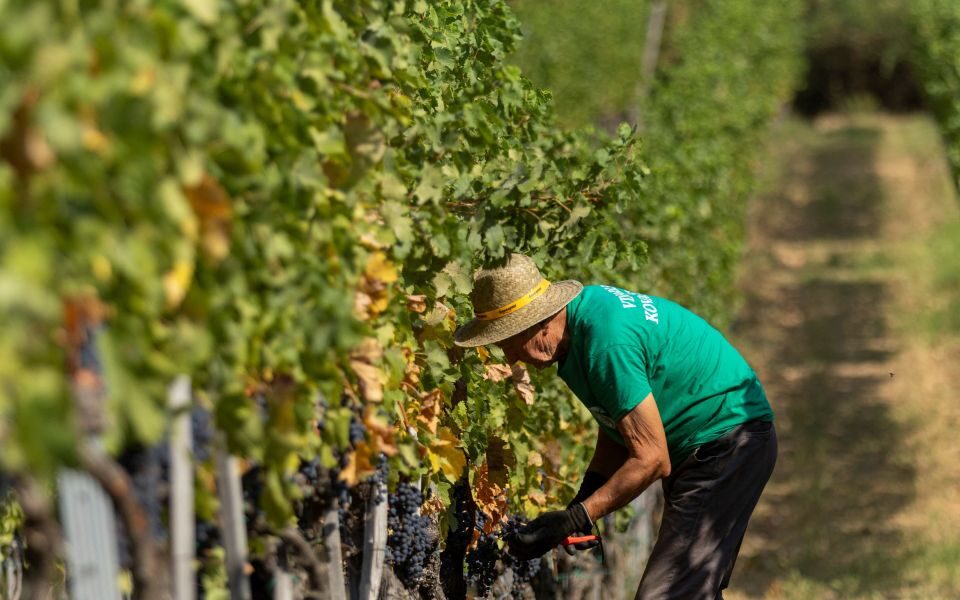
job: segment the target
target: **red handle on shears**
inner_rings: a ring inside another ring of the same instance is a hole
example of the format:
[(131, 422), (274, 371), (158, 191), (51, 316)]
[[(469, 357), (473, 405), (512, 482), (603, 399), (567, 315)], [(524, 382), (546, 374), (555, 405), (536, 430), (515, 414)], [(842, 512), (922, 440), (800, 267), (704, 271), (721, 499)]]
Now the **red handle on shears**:
[(588, 535), (586, 536), (578, 536), (580, 537), (571, 536), (567, 537), (561, 544), (564, 546), (568, 546), (580, 543), (594, 541), (598, 539), (598, 536), (594, 535)]

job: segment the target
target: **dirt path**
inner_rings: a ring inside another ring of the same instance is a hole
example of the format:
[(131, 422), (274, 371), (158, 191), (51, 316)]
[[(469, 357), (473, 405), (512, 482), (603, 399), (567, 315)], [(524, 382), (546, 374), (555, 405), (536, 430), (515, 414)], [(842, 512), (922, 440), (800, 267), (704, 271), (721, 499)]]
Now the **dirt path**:
[(852, 116), (832, 115), (810, 125), (787, 121), (772, 137), (767, 189), (752, 205), (741, 288), (745, 298), (733, 336), (758, 370), (776, 412), (781, 448), (778, 466), (749, 529), (728, 598), (960, 598), (960, 315), (954, 320), (951, 310), (960, 306), (960, 291), (951, 286), (952, 259), (960, 266), (960, 203), (954, 197), (933, 125), (924, 117)]

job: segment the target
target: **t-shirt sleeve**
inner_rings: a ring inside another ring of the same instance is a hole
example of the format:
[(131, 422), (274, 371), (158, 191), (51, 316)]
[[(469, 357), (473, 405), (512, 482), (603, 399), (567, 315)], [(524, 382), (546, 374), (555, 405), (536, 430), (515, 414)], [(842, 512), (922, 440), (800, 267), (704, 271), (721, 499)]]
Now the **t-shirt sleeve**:
[(633, 345), (614, 345), (592, 352), (587, 362), (588, 379), (595, 401), (600, 404), (616, 423), (645, 399), (652, 391), (647, 375), (646, 366), (646, 359), (641, 348)]

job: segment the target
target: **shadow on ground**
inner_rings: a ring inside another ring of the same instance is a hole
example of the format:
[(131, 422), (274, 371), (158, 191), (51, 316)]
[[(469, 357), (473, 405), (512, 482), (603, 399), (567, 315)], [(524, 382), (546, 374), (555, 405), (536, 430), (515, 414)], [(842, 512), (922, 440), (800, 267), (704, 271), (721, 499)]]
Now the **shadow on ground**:
[[(899, 579), (906, 545), (891, 520), (914, 498), (916, 473), (908, 458), (897, 453), (907, 433), (889, 412), (890, 399), (884, 396), (889, 364), (894, 351), (883, 312), (889, 289), (883, 280), (832, 277), (829, 264), (847, 263), (843, 255), (817, 269), (804, 268), (804, 248), (836, 241), (866, 241), (880, 234), (883, 192), (874, 164), (881, 133), (878, 129), (846, 127), (818, 136), (801, 151), (788, 153), (780, 188), (758, 200), (752, 211), (748, 273), (743, 288), (745, 303), (734, 329), (737, 338), (744, 341), (776, 411), (781, 448), (777, 468), (747, 534), (749, 549), (735, 570), (732, 586), (753, 596), (763, 596), (774, 582), (796, 572), (848, 596), (880, 592)], [(801, 258), (785, 263), (774, 256), (773, 245), (786, 244)]]

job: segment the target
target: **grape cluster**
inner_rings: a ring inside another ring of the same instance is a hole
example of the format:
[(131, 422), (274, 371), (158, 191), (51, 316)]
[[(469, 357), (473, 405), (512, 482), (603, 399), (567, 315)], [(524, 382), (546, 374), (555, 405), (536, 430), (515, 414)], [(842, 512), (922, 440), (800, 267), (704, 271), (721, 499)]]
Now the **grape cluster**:
[[(169, 472), (168, 449), (165, 443), (150, 447), (136, 446), (128, 448), (118, 458), (118, 462), (130, 478), (135, 498), (146, 514), (151, 536), (156, 540), (163, 540), (167, 534), (163, 519), (163, 510), (168, 490)], [(116, 522), (118, 557), (122, 568), (130, 568), (133, 564), (133, 559), (129, 535), (123, 522), (119, 518)]]
[(521, 531), (529, 523), (525, 517), (512, 516), (501, 523), (498, 534), (483, 534), (483, 528), (487, 517), (482, 511), (478, 511), (474, 527), (481, 533), (476, 545), (466, 556), (467, 574), (468, 583), (475, 587), (479, 597), (487, 596), (497, 576), (497, 561), (502, 560), (503, 565), (512, 571), (513, 577), (511, 596), (516, 599), (523, 598), (526, 585), (538, 574), (541, 564), (539, 559), (522, 561), (505, 552), (501, 552), (497, 540), (513, 533)]
[(351, 445), (355, 446), (366, 439), (366, 428), (362, 421), (355, 415), (351, 419), (348, 432), (348, 438)]
[(496, 563), (501, 556), (497, 541), (497, 536), (492, 534), (481, 534), (474, 549), (467, 553), (466, 557), (467, 573), (467, 582), (476, 588), (477, 594), (481, 597), (486, 596), (497, 577)]
[(135, 496), (146, 513), (152, 535), (159, 540), (165, 536), (162, 514), (169, 478), (168, 448), (165, 443), (149, 447), (138, 447), (127, 450), (118, 458), (118, 462), (130, 476)]
[(405, 482), (400, 482), (395, 493), (389, 496), (388, 522), (387, 561), (393, 568), (396, 575), (407, 588), (414, 588), (418, 585), (423, 574), (424, 567), (435, 548), (433, 537), (429, 532), (430, 518), (420, 515), (419, 511), (423, 501), (423, 496), (417, 488)]
[[(511, 591), (512, 597), (516, 599), (523, 598), (526, 585), (537, 575), (541, 566), (541, 559), (525, 560), (520, 560), (509, 554), (504, 553), (504, 564), (513, 571), (513, 579)], [(501, 537), (513, 533), (522, 531), (529, 521), (525, 517), (515, 515), (508, 518), (501, 526)]]
[(261, 503), (260, 500), (263, 494), (264, 484), (263, 469), (258, 465), (250, 468), (242, 475), (241, 480), (245, 517), (248, 530), (256, 529), (256, 525), (262, 515)]
[(208, 521), (197, 518), (195, 522), (195, 532), (196, 554), (198, 557), (202, 557), (210, 550), (220, 545), (220, 531), (216, 524)]
[(338, 515), (341, 530), (347, 531), (347, 510), (351, 502), (351, 493), (350, 488), (345, 481), (340, 478), (340, 473), (346, 464), (346, 457), (341, 455), (339, 463), (340, 468), (331, 469), (330, 475), (332, 496), (337, 499)]
[(370, 478), (373, 490), (371, 498), (374, 504), (378, 505), (386, 499), (386, 489), (388, 470), (388, 465), (387, 458), (384, 454), (380, 454), (376, 471)]
[(299, 472), (303, 475), (308, 486), (315, 489), (320, 486), (320, 464), (318, 459), (314, 458), (309, 461), (303, 461), (300, 465)]
[(215, 435), (215, 430), (211, 412), (202, 407), (198, 406), (191, 411), (192, 445), (192, 451), (194, 459), (198, 462), (205, 462), (211, 458), (212, 454), (212, 448)]

